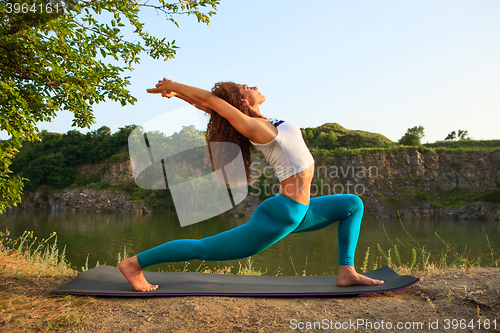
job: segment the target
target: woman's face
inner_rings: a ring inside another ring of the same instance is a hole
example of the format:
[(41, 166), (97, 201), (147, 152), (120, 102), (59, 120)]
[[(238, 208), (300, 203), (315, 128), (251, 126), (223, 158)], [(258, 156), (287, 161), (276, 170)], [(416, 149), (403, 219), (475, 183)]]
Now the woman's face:
[(258, 107), (267, 99), (259, 92), (257, 87), (249, 87), (245, 84), (237, 84), (238, 88), (240, 89), (240, 93), (244, 96), (244, 98), (248, 103), (251, 107)]

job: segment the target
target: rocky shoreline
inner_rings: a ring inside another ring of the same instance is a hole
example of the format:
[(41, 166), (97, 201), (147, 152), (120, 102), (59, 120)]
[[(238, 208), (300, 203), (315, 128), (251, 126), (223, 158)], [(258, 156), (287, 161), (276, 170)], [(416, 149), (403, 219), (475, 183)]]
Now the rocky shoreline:
[[(353, 193), (361, 196), (365, 204), (365, 216), (372, 218), (398, 218), (398, 213), (402, 218), (415, 219), (495, 220), (500, 220), (500, 204), (479, 202), (457, 206), (445, 206), (432, 204), (440, 200), (444, 193), (449, 193), (457, 188), (466, 189), (477, 193), (497, 189), (500, 185), (500, 152), (475, 151), (458, 153), (437, 153), (430, 151), (419, 152), (415, 149), (407, 149), (395, 153), (376, 151), (360, 155), (322, 158), (315, 156), (316, 166), (310, 195)], [(107, 188), (101, 189), (95, 186), (78, 187), (52, 191), (40, 189), (33, 192), (26, 191), (22, 197), (22, 203), (11, 209), (97, 212), (115, 212), (139, 214), (150, 214), (156, 211), (144, 201), (131, 201), (126, 199), (131, 196), (125, 189), (127, 185), (134, 181), (130, 161), (117, 163), (104, 162), (99, 164), (82, 166), (76, 171), (82, 176), (88, 178), (97, 176), (100, 181), (108, 184)], [(258, 154), (253, 155), (251, 187), (259, 191), (258, 179), (265, 171), (269, 172), (268, 180), (271, 184), (271, 194), (278, 189), (278, 180), (268, 163)], [(253, 193), (225, 215), (250, 215), (263, 199)]]
[(72, 189), (66, 189), (51, 193), (49, 198), (43, 199), (44, 194), (42, 191), (26, 192), (23, 196), (23, 198), (19, 208), (26, 210), (35, 210), (35, 209), (56, 211), (87, 212), (101, 213), (102, 212), (142, 214), (149, 213), (153, 213), (153, 209), (146, 203), (139, 201), (127, 201), (128, 193), (120, 190), (112, 189), (98, 190), (90, 188), (76, 188)]

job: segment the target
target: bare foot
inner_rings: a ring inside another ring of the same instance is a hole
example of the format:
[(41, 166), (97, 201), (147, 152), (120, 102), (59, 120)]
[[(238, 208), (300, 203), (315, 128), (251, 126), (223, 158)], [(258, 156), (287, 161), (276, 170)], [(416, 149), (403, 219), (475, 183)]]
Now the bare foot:
[(146, 291), (150, 291), (158, 289), (158, 285), (152, 285), (148, 283), (143, 274), (143, 269), (140, 267), (136, 256), (124, 259), (120, 262), (118, 266), (120, 270), (127, 280), (130, 283), (134, 290), (143, 292)]
[(378, 280), (367, 277), (356, 272), (354, 266), (344, 265), (339, 265), (339, 271), (336, 282), (337, 286), (341, 287), (357, 285), (365, 285), (369, 286), (382, 284), (385, 282), (382, 280)]

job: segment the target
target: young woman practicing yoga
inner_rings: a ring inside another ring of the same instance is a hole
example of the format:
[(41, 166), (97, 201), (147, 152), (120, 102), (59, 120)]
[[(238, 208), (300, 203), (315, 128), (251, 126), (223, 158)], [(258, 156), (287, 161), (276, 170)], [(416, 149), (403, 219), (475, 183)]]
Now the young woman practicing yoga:
[(163, 79), (152, 89), (147, 89), (147, 93), (156, 93), (169, 98), (178, 97), (211, 115), (206, 134), (207, 141), (217, 141), (234, 142), (241, 147), (248, 178), (250, 162), (250, 147), (260, 150), (275, 170), (280, 181), (280, 190), (276, 195), (263, 201), (256, 209), (247, 223), (216, 235), (202, 239), (186, 239), (170, 241), (120, 262), (119, 268), (133, 288), (137, 291), (148, 291), (157, 289), (158, 285), (152, 285), (143, 277), (143, 268), (165, 262), (179, 262), (197, 259), (201, 260), (220, 261), (245, 258), (257, 254), (291, 233), (307, 232), (320, 229), (338, 221), (339, 269), (337, 279), (338, 286), (383, 284), (382, 280), (375, 280), (359, 274), (354, 270), (354, 256), (363, 213), (363, 204), (359, 196), (348, 194), (332, 195), (310, 198), (310, 190), (314, 169), (314, 159), (305, 144), (299, 127), (287, 121), (270, 121), (260, 113), (260, 106), (266, 99), (255, 87), (229, 82), (217, 83), (211, 92), (175, 82), (171, 80)]

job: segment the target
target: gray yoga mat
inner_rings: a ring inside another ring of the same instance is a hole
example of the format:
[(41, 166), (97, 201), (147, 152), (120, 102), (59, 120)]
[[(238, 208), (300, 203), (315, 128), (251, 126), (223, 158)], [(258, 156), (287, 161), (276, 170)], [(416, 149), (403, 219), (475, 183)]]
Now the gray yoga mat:
[(407, 275), (399, 275), (386, 265), (378, 269), (364, 274), (369, 277), (386, 281), (383, 285), (373, 286), (336, 287), (336, 276), (254, 276), (222, 274), (195, 273), (187, 272), (180, 273), (160, 272), (144, 272), (145, 277), (150, 283), (159, 285), (159, 289), (148, 292), (135, 292), (118, 268), (104, 265), (83, 272), (66, 284), (50, 293), (55, 294), (85, 295), (98, 296), (202, 296), (331, 296), (354, 295), (369, 293), (380, 293), (402, 289), (417, 283), (420, 279)]

